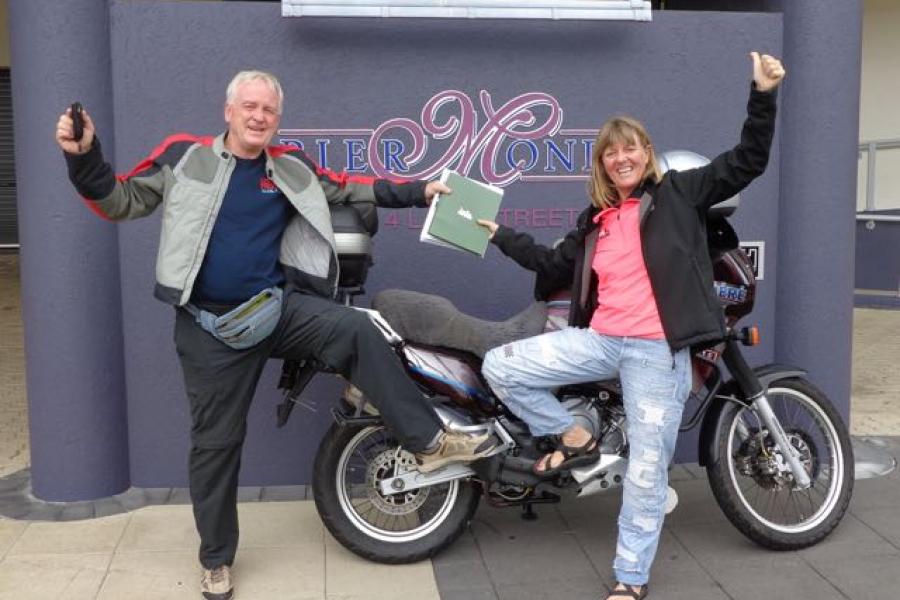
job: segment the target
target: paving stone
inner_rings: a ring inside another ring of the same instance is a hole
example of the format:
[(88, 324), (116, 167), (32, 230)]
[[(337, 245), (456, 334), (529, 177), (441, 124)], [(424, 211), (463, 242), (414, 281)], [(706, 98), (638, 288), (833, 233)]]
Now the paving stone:
[(667, 600), (726, 600), (728, 596), (703, 565), (694, 558), (687, 549), (665, 528), (662, 534), (656, 559), (653, 564), (651, 578), (653, 597), (665, 598)]
[[(652, 577), (654, 582), (660, 574), (673, 573), (681, 573), (680, 577), (685, 577), (692, 579), (705, 577), (699, 565), (690, 555), (683, 546), (674, 539), (670, 532), (664, 529), (661, 535)], [(616, 529), (608, 530), (604, 535), (592, 535), (587, 532), (578, 532), (576, 536), (584, 552), (593, 565), (601, 580), (609, 586), (615, 585), (615, 578), (612, 567), (615, 556), (617, 537)]]
[(679, 500), (678, 504), (674, 511), (666, 516), (666, 523), (674, 525), (700, 524), (707, 523), (725, 524), (727, 518), (715, 501), (706, 478), (673, 482), (672, 487), (676, 490)]
[(445, 590), (439, 586), (441, 600), (498, 600), (498, 597), (492, 588), (456, 590)]
[(875, 531), (884, 538), (896, 548), (900, 548), (900, 519), (898, 519), (898, 511), (897, 504), (900, 504), (900, 494), (894, 497), (895, 501), (895, 506), (890, 508), (876, 508), (861, 510), (854, 510), (852, 515)]
[(883, 555), (898, 552), (898, 548), (892, 544), (883, 536), (852, 514), (846, 513), (839, 524), (825, 540), (809, 548), (799, 551), (800, 555), (807, 560), (826, 561), (848, 556), (862, 557)]
[(853, 309), (853, 347), (851, 371), (851, 433), (858, 434), (895, 435), (900, 434), (900, 372), (897, 368), (897, 357), (900, 351), (900, 310)]
[(479, 590), (485, 589), (493, 591), (493, 585), (486, 567), (479, 557), (467, 562), (455, 561), (447, 563), (436, 560), (432, 563), (436, 580), (442, 593), (446, 591)]
[(481, 533), (476, 531), (476, 537), (491, 579), (498, 589), (502, 586), (545, 581), (550, 573), (557, 579), (580, 579), (597, 577), (595, 570), (577, 541), (573, 535), (553, 533), (547, 533), (540, 538), (540, 542), (535, 538), (525, 540)]
[[(719, 562), (736, 561), (767, 561), (772, 552), (757, 545), (745, 537), (728, 523), (695, 523), (679, 524), (670, 522), (665, 526), (673, 536), (698, 562), (707, 567)], [(713, 510), (712, 506), (707, 510)]]
[(698, 477), (683, 464), (678, 464), (676, 465), (672, 465), (668, 474), (669, 483), (679, 481), (692, 480)]
[(880, 556), (857, 556), (850, 554), (843, 557), (834, 557), (828, 560), (810, 559), (812, 566), (824, 577), (848, 597), (857, 600), (880, 600), (891, 597), (896, 597), (896, 590), (900, 565), (900, 553)]
[(707, 479), (707, 475), (705, 467), (701, 467), (698, 463), (685, 463), (681, 465), (688, 473), (692, 477), (696, 479), (701, 479), (705, 481)]
[(845, 596), (811, 566), (793, 554), (768, 552), (764, 560), (724, 561), (719, 559), (710, 570), (711, 574), (729, 596), (735, 600), (758, 600), (762, 598), (789, 598), (793, 600), (846, 600)]
[(481, 555), (474, 537), (468, 528), (456, 541), (432, 560), (434, 566), (451, 564), (457, 562), (469, 563), (477, 560), (481, 560)]
[(500, 600), (546, 600), (550, 599), (583, 600), (594, 600), (605, 595), (606, 587), (596, 576), (574, 577), (560, 578), (552, 566), (548, 568), (538, 568), (543, 572), (544, 578), (536, 581), (498, 586), (497, 590)]
[(599, 494), (567, 500), (557, 505), (557, 510), (569, 528), (580, 527), (584, 522), (588, 522), (605, 527), (608, 522), (614, 524), (620, 510), (622, 490), (620, 488)]
[(900, 480), (886, 477), (855, 481), (853, 494), (849, 508), (852, 512), (873, 508), (891, 508), (897, 505), (896, 498), (900, 497)]
[(498, 508), (482, 505), (474, 517), (472, 524), (473, 531), (478, 530), (501, 532), (503, 536), (511, 538), (528, 538), (542, 535), (546, 532), (560, 533), (566, 531), (568, 527), (566, 523), (561, 517), (554, 504), (536, 505), (533, 510), (538, 516), (537, 520), (530, 521), (522, 518), (522, 510), (518, 507)]

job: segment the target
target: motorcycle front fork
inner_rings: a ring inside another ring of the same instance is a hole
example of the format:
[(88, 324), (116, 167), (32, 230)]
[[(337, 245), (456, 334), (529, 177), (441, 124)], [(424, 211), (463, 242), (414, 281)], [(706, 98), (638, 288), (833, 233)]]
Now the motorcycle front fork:
[[(810, 477), (800, 458), (799, 451), (792, 445), (779, 420), (773, 410), (759, 379), (746, 362), (735, 340), (729, 340), (726, 344), (723, 354), (723, 360), (743, 392), (750, 410), (754, 412), (771, 435), (776, 447), (784, 458), (794, 477), (795, 487), (799, 489), (808, 489), (811, 485)], [(751, 435), (744, 423), (740, 420), (737, 425), (737, 433), (743, 441)]]

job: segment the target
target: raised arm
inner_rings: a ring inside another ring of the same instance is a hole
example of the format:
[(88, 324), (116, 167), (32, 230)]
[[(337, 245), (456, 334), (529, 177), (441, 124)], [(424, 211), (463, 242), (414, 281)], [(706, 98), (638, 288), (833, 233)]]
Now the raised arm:
[(79, 193), (96, 213), (103, 217), (114, 221), (137, 218), (151, 213), (162, 200), (166, 175), (157, 159), (164, 152), (160, 147), (151, 157), (141, 163), (131, 174), (121, 177), (115, 175), (111, 166), (103, 158), (100, 142), (96, 135), (95, 125), (86, 110), (82, 112), (84, 120), (84, 132), (81, 140), (75, 141), (71, 110), (67, 109), (59, 118), (56, 131), (56, 141), (63, 151), (67, 163), (69, 179)]
[(683, 197), (695, 204), (698, 209), (703, 210), (738, 193), (757, 177), (764, 172), (767, 165), (775, 127), (777, 89), (786, 73), (780, 61), (775, 57), (754, 52), (750, 54), (753, 65), (753, 82), (747, 107), (747, 117), (743, 124), (739, 144), (713, 159), (710, 164), (700, 168), (681, 172), (672, 172), (670, 176), (673, 185), (681, 189)]

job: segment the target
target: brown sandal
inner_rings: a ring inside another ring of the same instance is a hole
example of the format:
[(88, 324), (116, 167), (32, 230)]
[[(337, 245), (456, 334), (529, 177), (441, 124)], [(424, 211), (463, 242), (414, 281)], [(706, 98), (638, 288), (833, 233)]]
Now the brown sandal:
[[(649, 585), (645, 584), (641, 586), (633, 586), (619, 582), (617, 582), (612, 591), (606, 599), (609, 600), (617, 596), (632, 598), (634, 600), (642, 600), (647, 597), (649, 589)], [(639, 587), (638, 592), (634, 591), (633, 587)]]

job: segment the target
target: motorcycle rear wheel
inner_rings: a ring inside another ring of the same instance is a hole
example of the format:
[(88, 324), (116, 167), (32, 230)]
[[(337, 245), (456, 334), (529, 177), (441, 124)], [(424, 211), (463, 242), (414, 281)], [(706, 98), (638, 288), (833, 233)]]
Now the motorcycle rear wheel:
[(386, 496), (380, 493), (377, 484), (381, 479), (391, 476), (398, 462), (408, 464), (413, 457), (400, 449), (397, 440), (382, 426), (358, 426), (333, 424), (322, 440), (315, 459), (313, 477), (313, 494), (317, 510), (328, 531), (346, 548), (360, 556), (373, 561), (392, 564), (409, 563), (433, 557), (457, 539), (468, 525), (477, 509), (480, 497), (474, 482), (459, 480)]
[[(776, 550), (796, 550), (814, 545), (828, 536), (841, 520), (849, 505), (854, 481), (854, 459), (849, 435), (842, 419), (826, 396), (807, 381), (799, 378), (786, 378), (770, 383), (767, 398), (792, 444), (800, 451), (801, 459), (812, 481), (808, 490), (793, 489), (792, 476), (784, 478), (784, 462), (770, 436), (753, 411), (734, 401), (724, 407), (715, 441), (714, 457), (707, 466), (708, 480), (718, 504), (732, 524), (744, 535), (762, 546)], [(774, 474), (764, 472), (759, 466), (778, 466)], [(741, 429), (750, 433), (749, 439), (741, 439)]]

